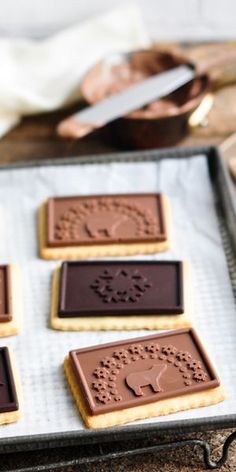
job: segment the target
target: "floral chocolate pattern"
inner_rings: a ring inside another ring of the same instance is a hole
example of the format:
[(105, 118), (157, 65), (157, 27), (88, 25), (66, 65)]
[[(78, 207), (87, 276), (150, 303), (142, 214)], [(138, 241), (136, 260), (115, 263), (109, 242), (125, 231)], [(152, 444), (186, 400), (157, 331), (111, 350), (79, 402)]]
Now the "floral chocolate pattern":
[(116, 198), (91, 198), (88, 200), (84, 200), (72, 206), (62, 214), (57, 222), (54, 233), (54, 237), (56, 241), (75, 241), (79, 239), (81, 228), (85, 231), (88, 238), (95, 241), (101, 239), (107, 238), (107, 240), (114, 238), (119, 234), (119, 228), (124, 224), (131, 220), (135, 227), (134, 237), (154, 237), (159, 234), (160, 229), (158, 223), (148, 210), (142, 208), (140, 205)]
[(145, 277), (136, 270), (129, 270), (119, 269), (115, 274), (111, 274), (108, 270), (104, 270), (102, 274), (98, 276), (95, 280), (91, 285), (91, 287), (104, 303), (131, 302), (137, 302), (145, 293), (152, 285)]
[(153, 342), (147, 344), (133, 343), (125, 349), (115, 350), (111, 356), (107, 356), (100, 361), (100, 365), (94, 370), (93, 375), (97, 380), (94, 380), (91, 386), (96, 402), (106, 404), (111, 402), (122, 401), (122, 396), (118, 395), (117, 380), (119, 374), (122, 367), (133, 362), (150, 359), (158, 359), (155, 363), (142, 371), (131, 373), (126, 377), (126, 383), (135, 396), (139, 396), (143, 395), (142, 386), (150, 385), (153, 391), (158, 393), (162, 391), (161, 380), (169, 366), (176, 368), (183, 380), (183, 386), (187, 388), (191, 386), (195, 383), (201, 383), (208, 380), (208, 374), (204, 370), (201, 362), (193, 358), (189, 352), (178, 350), (178, 348), (171, 344), (161, 346), (157, 343)]

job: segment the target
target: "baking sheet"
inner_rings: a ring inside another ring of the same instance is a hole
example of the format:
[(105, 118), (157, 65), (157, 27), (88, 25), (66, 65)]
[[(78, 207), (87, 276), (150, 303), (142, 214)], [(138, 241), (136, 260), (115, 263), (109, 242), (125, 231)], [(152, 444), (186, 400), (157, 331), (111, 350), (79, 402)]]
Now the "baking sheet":
[(141, 423), (165, 422), (195, 418), (205, 418), (236, 413), (236, 398), (234, 394), (236, 385), (235, 348), (234, 342), (236, 330), (234, 301), (225, 256), (222, 245), (205, 155), (184, 159), (167, 159), (157, 162), (93, 164), (27, 168), (11, 170), (1, 170), (0, 175), (0, 259), (2, 263), (9, 262), (21, 264), (23, 283), (24, 318), (21, 336), (0, 339), (1, 345), (11, 345), (15, 353), (22, 382), (24, 401), (24, 417), (16, 424), (8, 425), (0, 428), (0, 438), (7, 437), (80, 430), (84, 428), (64, 378), (62, 364), (64, 357), (70, 349), (131, 337), (141, 336), (146, 331), (67, 333), (51, 330), (48, 326), (50, 303), (50, 283), (52, 271), (59, 263), (40, 260), (37, 256), (37, 211), (40, 204), (50, 196), (105, 193), (148, 192), (163, 191), (170, 197), (173, 215), (173, 246), (171, 251), (155, 256), (132, 257), (132, 259), (188, 259), (192, 267), (194, 292), (194, 323), (213, 358), (227, 391), (228, 398), (221, 404), (138, 422)]

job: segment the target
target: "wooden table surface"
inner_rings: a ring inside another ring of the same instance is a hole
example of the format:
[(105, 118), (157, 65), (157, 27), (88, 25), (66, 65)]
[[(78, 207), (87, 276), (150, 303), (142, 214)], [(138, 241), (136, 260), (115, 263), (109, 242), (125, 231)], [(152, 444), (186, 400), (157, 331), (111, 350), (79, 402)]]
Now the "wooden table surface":
[[(81, 104), (76, 104), (73, 109), (23, 118), (22, 123), (0, 140), (0, 162), (4, 164), (35, 159), (44, 159), (58, 157), (76, 156), (117, 151), (107, 139), (107, 134), (105, 129), (96, 132), (80, 141), (62, 140), (56, 136), (55, 127), (62, 117), (66, 116), (72, 111), (77, 111)], [(214, 94), (214, 104), (208, 116), (208, 124), (193, 130), (178, 146), (186, 146), (209, 144), (219, 144), (236, 129), (236, 64), (232, 64), (227, 69), (212, 71)], [(155, 455), (150, 454), (132, 459), (113, 461), (107, 464), (82, 466), (81, 468), (75, 468), (59, 469), (73, 472), (78, 470), (90, 472), (100, 471), (107, 472), (178, 472), (200, 472), (204, 470), (201, 451), (187, 447), (181, 450)], [(1, 457), (0, 470), (11, 471), (18, 466), (28, 466), (69, 457), (74, 457), (77, 453), (76, 449), (67, 448), (63, 451), (59, 449), (42, 453), (17, 454), (10, 456)], [(185, 52), (191, 58), (197, 59), (209, 57), (223, 48), (232, 47), (232, 43), (228, 44), (173, 45), (174, 44), (165, 45), (164, 48), (174, 48)], [(229, 434), (228, 430), (216, 433), (194, 434), (190, 437), (205, 437), (212, 445), (212, 449), (216, 458), (220, 456), (224, 439)], [(236, 471), (236, 445), (231, 447), (230, 462), (220, 469), (223, 472)]]

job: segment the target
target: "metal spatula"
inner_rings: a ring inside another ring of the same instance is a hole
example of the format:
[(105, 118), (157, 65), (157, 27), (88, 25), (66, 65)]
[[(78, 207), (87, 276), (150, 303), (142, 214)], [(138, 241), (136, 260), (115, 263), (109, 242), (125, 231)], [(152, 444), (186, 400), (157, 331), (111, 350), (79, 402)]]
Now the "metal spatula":
[(121, 92), (104, 99), (92, 106), (90, 106), (62, 121), (59, 125), (57, 129), (59, 135), (65, 137), (81, 138), (96, 129), (153, 101), (161, 98), (176, 90), (193, 79), (195, 75), (194, 69), (187, 65), (182, 65), (172, 69), (152, 76), (135, 85), (133, 85)]

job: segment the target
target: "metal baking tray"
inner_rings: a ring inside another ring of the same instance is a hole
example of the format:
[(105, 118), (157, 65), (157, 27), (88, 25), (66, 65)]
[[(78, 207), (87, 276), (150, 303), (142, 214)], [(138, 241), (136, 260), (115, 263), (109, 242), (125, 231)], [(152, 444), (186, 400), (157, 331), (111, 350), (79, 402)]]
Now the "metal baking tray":
[[(147, 424), (136, 424), (99, 430), (67, 431), (62, 433), (33, 435), (6, 438), (0, 439), (0, 454), (24, 451), (32, 451), (48, 449), (83, 446), (85, 452), (88, 445), (90, 449), (87, 457), (79, 458), (65, 461), (57, 466), (73, 465), (102, 460), (150, 451), (160, 448), (179, 447), (183, 444), (191, 444), (189, 433), (236, 427), (236, 414), (224, 416), (217, 416), (206, 419), (196, 419)], [(24, 163), (24, 162), (11, 165), (1, 165), (0, 170), (9, 169), (20, 169), (28, 167), (68, 165), (81, 166), (82, 164), (155, 161), (166, 159), (175, 159), (188, 158), (205, 155), (208, 164), (209, 178), (213, 188), (215, 208), (216, 208), (226, 257), (235, 298), (236, 299), (236, 204), (235, 191), (222, 157), (218, 149), (214, 147), (174, 148), (165, 150), (119, 153), (48, 160), (41, 160)], [(174, 441), (163, 444), (161, 440), (152, 445), (144, 445), (139, 448), (124, 448), (128, 440), (155, 440), (157, 433), (159, 438), (169, 433), (181, 435), (181, 441)], [(203, 441), (198, 441), (198, 445), (204, 449), (205, 462), (211, 469), (220, 465), (211, 461), (209, 455), (209, 445)], [(115, 448), (115, 452), (110, 450), (106, 454), (99, 446), (104, 443), (111, 444), (119, 444)], [(234, 433), (226, 441), (220, 464), (226, 459), (228, 447), (234, 437)], [(20, 469), (18, 470), (49, 470), (44, 465), (40, 468)], [(95, 445), (94, 453), (90, 453), (92, 445)], [(197, 441), (192, 439), (193, 444)]]

